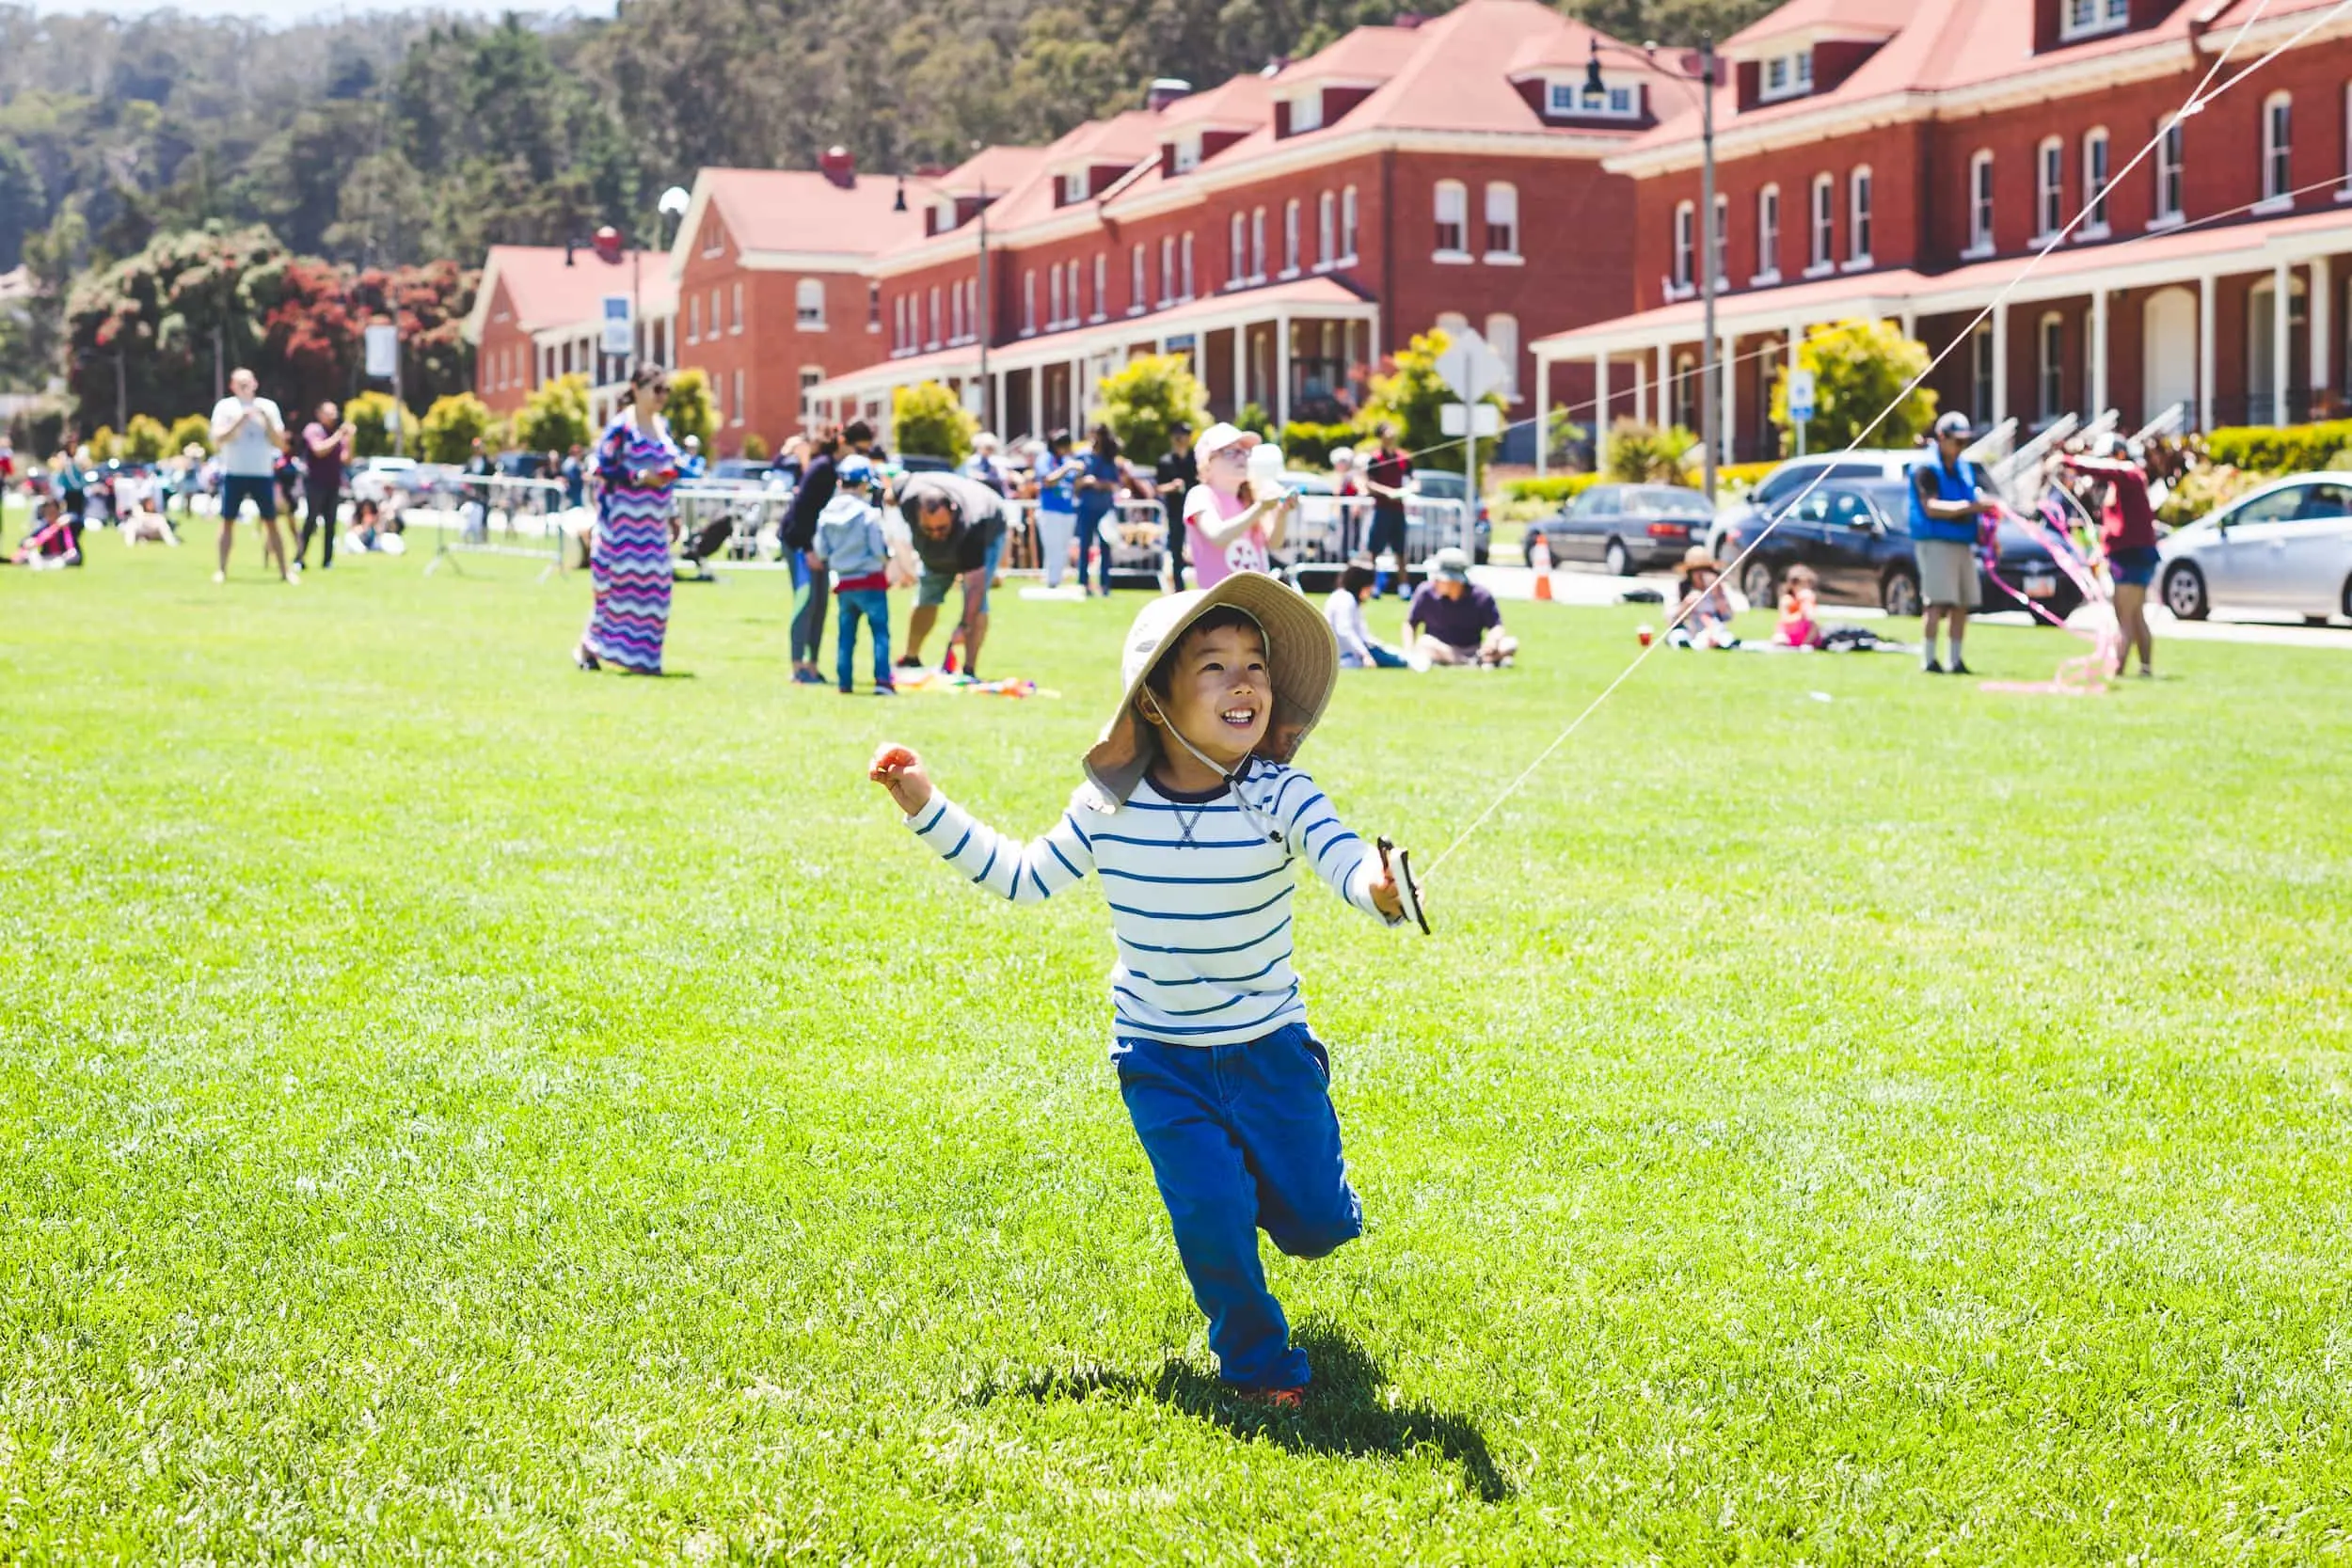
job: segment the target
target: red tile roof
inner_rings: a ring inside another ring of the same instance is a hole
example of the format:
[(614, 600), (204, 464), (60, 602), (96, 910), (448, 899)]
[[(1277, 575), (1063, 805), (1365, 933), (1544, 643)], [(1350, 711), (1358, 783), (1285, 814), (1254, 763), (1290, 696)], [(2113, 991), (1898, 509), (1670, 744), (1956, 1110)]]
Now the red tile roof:
[(922, 233), (920, 204), (910, 198), (908, 213), (894, 212), (898, 187), (895, 177), (868, 175), (854, 178), (848, 186), (837, 185), (823, 173), (803, 170), (706, 168), (697, 179), (719, 210), (735, 245), (743, 250), (871, 256)]
[(517, 329), (530, 333), (593, 323), (598, 316), (603, 296), (635, 292), (645, 318), (674, 312), (676, 295), (667, 270), (668, 255), (655, 251), (625, 252), (618, 262), (605, 263), (591, 248), (578, 248), (568, 266), (564, 246), (493, 245), (488, 251), (479, 295), (484, 304), (476, 313), (485, 319), (496, 292), (502, 288)]
[(1892, 36), (1921, 7), (1920, 0), (1792, 0), (1736, 33), (1721, 45), (1721, 53), (1734, 58), (1773, 40), (1816, 30), (1851, 38)]

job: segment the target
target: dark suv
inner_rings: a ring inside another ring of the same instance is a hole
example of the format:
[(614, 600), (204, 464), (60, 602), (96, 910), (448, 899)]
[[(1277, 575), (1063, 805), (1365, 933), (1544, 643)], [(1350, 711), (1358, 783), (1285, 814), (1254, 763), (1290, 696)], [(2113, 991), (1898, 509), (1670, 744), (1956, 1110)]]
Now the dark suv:
[(1718, 559), (1729, 559), (1725, 541), (1732, 529), (1743, 529), (1750, 538), (1772, 514), (1797, 498), (1825, 468), (1827, 481), (1903, 480), (1923, 454), (1918, 449), (1862, 449), (1848, 452), (1836, 452), (1794, 458), (1784, 462), (1743, 497), (1720, 510), (1707, 544)]

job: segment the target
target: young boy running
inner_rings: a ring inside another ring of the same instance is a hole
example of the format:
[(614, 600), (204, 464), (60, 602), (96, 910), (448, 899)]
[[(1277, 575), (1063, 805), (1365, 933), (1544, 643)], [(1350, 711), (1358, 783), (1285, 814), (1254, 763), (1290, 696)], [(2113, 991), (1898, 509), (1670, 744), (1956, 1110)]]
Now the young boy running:
[(1382, 854), (1344, 829), (1313, 780), (1289, 763), (1325, 709), (1337, 678), (1337, 645), (1320, 613), (1274, 578), (1243, 571), (1208, 589), (1154, 599), (1137, 617), (1123, 645), (1123, 698), (1085, 764), (1089, 780), (1046, 836), (1026, 845), (1004, 837), (939, 793), (912, 750), (885, 744), (869, 768), (921, 838), (972, 880), (1014, 902), (1041, 902), (1093, 872), (1102, 877), (1119, 958), (1110, 974), (1115, 1061), (1122, 1095), (1170, 1216), (1181, 1259), (1226, 1383), (1286, 1408), (1297, 1404), (1311, 1374), (1260, 1266), (1258, 1228), (1292, 1257), (1320, 1258), (1362, 1232), (1360, 1206), (1346, 1179), (1324, 1048), (1311, 1036), (1292, 959), (1292, 860), (1303, 857), (1348, 903), (1394, 927), (1405, 910)]

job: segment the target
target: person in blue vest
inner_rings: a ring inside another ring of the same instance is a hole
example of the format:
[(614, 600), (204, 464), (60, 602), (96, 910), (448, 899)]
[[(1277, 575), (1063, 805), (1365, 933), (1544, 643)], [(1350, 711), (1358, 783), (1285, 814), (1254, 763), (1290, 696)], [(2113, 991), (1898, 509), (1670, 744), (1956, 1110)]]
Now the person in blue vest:
[[(1912, 470), (1908, 529), (1915, 542), (1924, 615), (1922, 637), (1922, 670), (1928, 673), (1971, 673), (1964, 661), (1963, 643), (1967, 613), (1979, 607), (1981, 591), (1975, 552), (1979, 516), (1998, 514), (2000, 502), (1984, 485), (1980, 469), (1962, 454), (1976, 437), (1967, 415), (1952, 410), (1937, 419), (1931, 446)], [(1949, 666), (1938, 662), (1935, 651), (1938, 623), (1948, 626)]]

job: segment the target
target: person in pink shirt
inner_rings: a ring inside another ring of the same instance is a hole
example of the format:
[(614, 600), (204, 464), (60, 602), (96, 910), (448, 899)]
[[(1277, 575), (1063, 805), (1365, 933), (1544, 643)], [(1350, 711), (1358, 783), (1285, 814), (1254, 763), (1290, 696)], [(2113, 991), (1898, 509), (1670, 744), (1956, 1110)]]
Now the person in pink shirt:
[(1202, 433), (1194, 445), (1201, 481), (1186, 492), (1183, 519), (1195, 587), (1207, 589), (1238, 571), (1268, 572), (1271, 567), (1271, 551), (1283, 542), (1289, 496), (1278, 487), (1263, 497), (1255, 494), (1248, 476), (1248, 455), (1261, 438), (1221, 420)]

